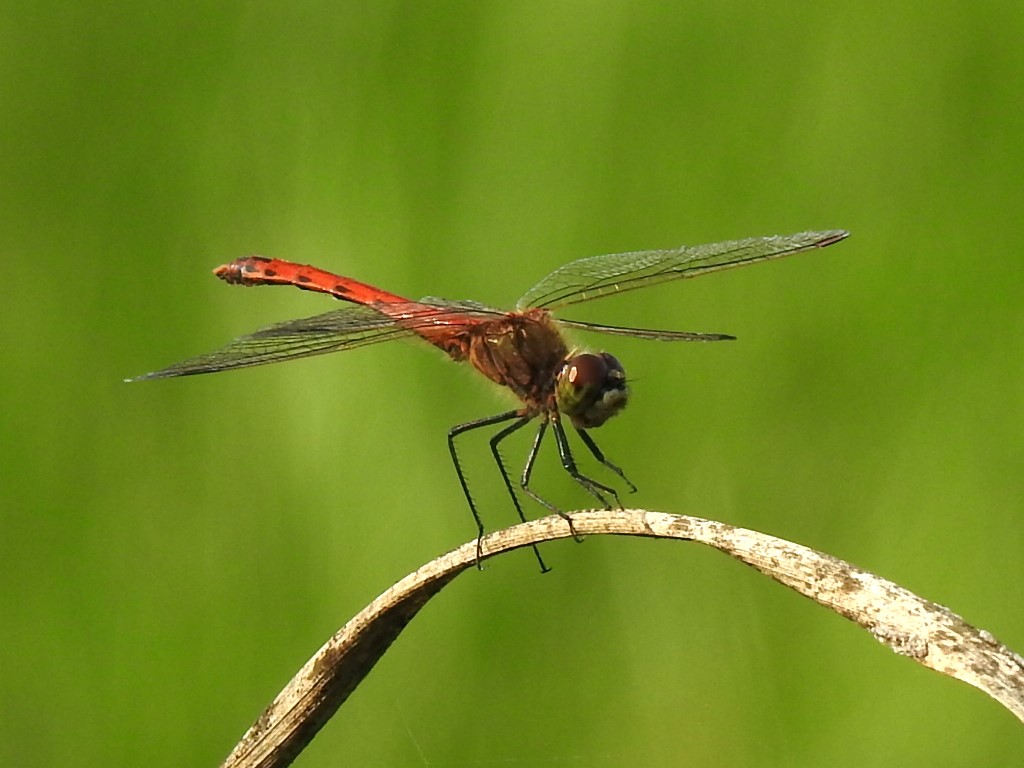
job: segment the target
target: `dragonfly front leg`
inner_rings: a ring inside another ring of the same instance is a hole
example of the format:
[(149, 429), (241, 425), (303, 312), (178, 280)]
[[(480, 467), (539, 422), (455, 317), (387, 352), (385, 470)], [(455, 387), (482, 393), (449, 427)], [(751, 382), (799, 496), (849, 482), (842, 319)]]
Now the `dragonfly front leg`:
[(601, 502), (605, 509), (612, 509), (612, 506), (602, 493), (607, 494), (614, 499), (616, 506), (622, 508), (617, 491), (613, 488), (597, 481), (579, 472), (572, 455), (566, 434), (560, 420), (553, 416), (552, 425), (563, 466), (567, 473), (585, 489)]
[(630, 493), (637, 492), (637, 486), (624, 474), (623, 470), (606, 458), (605, 456), (586, 430), (574, 427), (581, 440), (585, 444), (597, 461), (620, 477), (629, 487)]

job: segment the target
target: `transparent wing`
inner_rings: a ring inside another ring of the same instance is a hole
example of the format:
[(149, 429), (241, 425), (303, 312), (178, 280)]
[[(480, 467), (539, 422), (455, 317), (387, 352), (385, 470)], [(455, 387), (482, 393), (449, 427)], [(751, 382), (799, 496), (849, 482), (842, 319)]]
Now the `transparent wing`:
[(567, 320), (559, 317), (558, 322), (560, 326), (612, 335), (619, 335), (658, 341), (686, 341), (707, 342), (712, 341), (735, 340), (736, 337), (725, 334), (675, 331), (655, 329), (642, 329), (629, 327), (611, 326), (587, 322)]
[(136, 381), (209, 373), (319, 355), (416, 335), (419, 329), (441, 327), (453, 334), (473, 325), (490, 320), (501, 313), (474, 302), (448, 302), (437, 299), (427, 299), (422, 302), (390, 305), (388, 315), (375, 308), (364, 306), (347, 307), (312, 317), (276, 324), (239, 338), (220, 349), (129, 380)]
[(260, 365), (290, 359), (303, 358), (380, 342), (412, 334), (413, 330), (397, 326), (394, 320), (368, 307), (357, 306), (330, 312), (313, 317), (276, 324), (237, 339), (220, 349), (135, 378), (130, 381), (147, 380), (214, 372)]
[(840, 230), (802, 232), (794, 235), (754, 238), (666, 250), (646, 251), (605, 255), (581, 259), (562, 266), (544, 278), (516, 303), (519, 310), (532, 307), (556, 308), (667, 281), (697, 276), (705, 273), (781, 257), (833, 244), (848, 236), (848, 232)]

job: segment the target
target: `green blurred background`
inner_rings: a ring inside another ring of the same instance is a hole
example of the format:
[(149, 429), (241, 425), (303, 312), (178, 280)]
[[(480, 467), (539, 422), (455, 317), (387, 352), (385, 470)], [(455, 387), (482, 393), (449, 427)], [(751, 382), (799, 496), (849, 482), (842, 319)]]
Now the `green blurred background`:
[[(0, 10), (0, 227), (4, 345), (0, 566), (0, 765), (216, 765), (302, 662), (340, 625), (397, 578), (474, 534), (445, 449), (447, 427), (507, 407), (490, 385), (421, 344), (398, 344), (216, 376), (127, 385), (122, 378), (158, 368), (270, 323), (334, 309), (329, 298), (285, 290), (228, 288), (208, 270), (241, 254), (260, 253), (320, 265), (412, 296), (437, 295), (507, 306), (551, 268), (584, 255), (837, 227), (854, 234), (829, 250), (596, 302), (567, 316), (609, 323), (731, 333), (740, 341), (710, 346), (608, 339), (635, 382), (631, 408), (594, 435), (641, 487), (629, 503), (755, 527), (848, 559), (956, 610), (1018, 650), (1024, 649), (1024, 429), (1024, 305), (1019, 224), (1024, 204), (1024, 8), (1017, 2), (808, 3), (6, 3)], [(675, 766), (967, 766), (1020, 764), (1024, 751), (1020, 723), (983, 694), (891, 654), (861, 630), (717, 553), (677, 543), (597, 538), (543, 548), (555, 572), (541, 578), (528, 551), (513, 553), (462, 577), (426, 608), (300, 760), (300, 766)], [(479, 435), (462, 449), (489, 528), (514, 519)], [(567, 509), (591, 503), (566, 480), (549, 445), (536, 484)], [(507, 447), (510, 461), (526, 454), (527, 434)]]

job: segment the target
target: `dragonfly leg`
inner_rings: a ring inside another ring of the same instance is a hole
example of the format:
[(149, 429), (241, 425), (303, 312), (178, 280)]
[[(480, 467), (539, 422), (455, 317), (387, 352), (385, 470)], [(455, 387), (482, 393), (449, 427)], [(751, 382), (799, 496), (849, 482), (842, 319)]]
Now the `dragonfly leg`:
[(552, 425), (563, 466), (570, 476), (603, 504), (606, 509), (612, 509), (611, 505), (603, 494), (607, 494), (612, 497), (619, 508), (622, 506), (617, 493), (614, 488), (601, 483), (579, 472), (572, 455), (568, 440), (561, 422), (559, 418), (552, 416)]
[(586, 430), (576, 428), (576, 432), (598, 462), (609, 469), (620, 477), (629, 487), (631, 493), (636, 492), (637, 488), (633, 482), (626, 476), (621, 468), (606, 458), (604, 454)]
[[(481, 542), (485, 531), (483, 523), (471, 494), (455, 445), (455, 438), (468, 431), (516, 419), (514, 423), (504, 428), (491, 439), (491, 449), (521, 520), (527, 521), (515, 494), (506, 470), (497, 451), (497, 444), (502, 439), (528, 423), (530, 419), (518, 410), (512, 410), (498, 415), (479, 419), (452, 427), (448, 434), (448, 447), (461, 486), (468, 503), (477, 527), (477, 567), (482, 570), (481, 559)], [(544, 562), (536, 546), (533, 546), (534, 551), (543, 573), (550, 570)]]
[[(520, 416), (521, 418), (503, 429), (491, 438), (490, 445), (492, 455), (498, 467), (512, 501), (522, 522), (527, 522), (525, 515), (499, 451), (500, 442), (530, 422), (534, 417), (528, 414)], [(544, 562), (538, 548), (534, 544), (533, 549), (543, 574), (551, 570)]]
[(492, 436), (489, 442), (492, 455), (496, 463), (521, 521), (525, 523), (527, 519), (521, 505), (499, 451), (499, 444), (506, 438), (523, 427), (533, 418), (525, 415), (519, 419)]
[(540, 424), (521, 476), (520, 484), (523, 490), (535, 501), (563, 518), (567, 523), (573, 538), (577, 542), (581, 542), (582, 538), (576, 533), (571, 517), (534, 491), (529, 485), (536, 458), (547, 428), (549, 419), (545, 416)]

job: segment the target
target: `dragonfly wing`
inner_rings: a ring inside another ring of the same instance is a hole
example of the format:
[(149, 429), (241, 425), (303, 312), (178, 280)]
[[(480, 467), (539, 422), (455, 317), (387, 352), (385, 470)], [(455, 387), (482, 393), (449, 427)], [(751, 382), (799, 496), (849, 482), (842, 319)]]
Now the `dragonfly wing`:
[(280, 323), (239, 338), (217, 351), (186, 360), (163, 369), (134, 378), (128, 381), (147, 380), (215, 372), (319, 355), (416, 335), (430, 336), (420, 331), (443, 329), (454, 334), (480, 323), (492, 321), (503, 313), (473, 301), (449, 301), (428, 297), (420, 302), (393, 302), (375, 307), (359, 305), (336, 310), (312, 317)]
[(509, 313), (488, 306), (474, 300), (452, 300), (429, 296), (413, 304), (413, 306), (425, 306), (439, 318), (462, 319), (469, 325), (478, 322), (492, 320), (497, 316), (503, 316)]
[(414, 334), (413, 328), (397, 325), (395, 320), (369, 307), (356, 306), (336, 310), (313, 317), (280, 323), (239, 338), (220, 349), (135, 378), (129, 381), (156, 379), (213, 372), (260, 365), (284, 360), (308, 357), (377, 343)]
[(646, 251), (605, 255), (580, 259), (560, 267), (543, 279), (520, 299), (517, 306), (520, 310), (532, 307), (555, 308), (667, 281), (781, 257), (833, 244), (849, 236), (842, 230), (804, 232), (792, 235), (754, 238), (665, 250)]
[(733, 340), (737, 338), (728, 334), (688, 332), (654, 329), (644, 329), (604, 325), (587, 322), (566, 320), (560, 317), (558, 321), (559, 325), (587, 331), (591, 331), (605, 334), (627, 336), (649, 340), (670, 341), (696, 341), (701, 342)]

